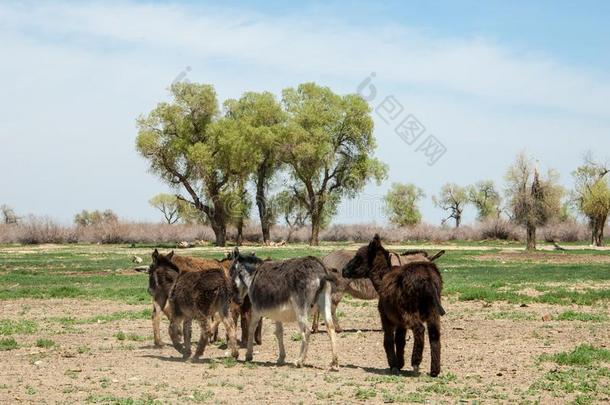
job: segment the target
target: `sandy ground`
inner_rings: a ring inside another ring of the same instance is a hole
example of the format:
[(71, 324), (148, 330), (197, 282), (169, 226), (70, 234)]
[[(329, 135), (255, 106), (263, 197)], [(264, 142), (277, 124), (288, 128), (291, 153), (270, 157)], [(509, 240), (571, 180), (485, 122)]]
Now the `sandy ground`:
[[(243, 364), (245, 350), (241, 349), (238, 364), (224, 360), (225, 350), (215, 345), (208, 346), (201, 363), (183, 363), (174, 349), (168, 345), (161, 349), (152, 348), (152, 331), (148, 320), (123, 320), (66, 327), (52, 318), (69, 316), (79, 319), (120, 311), (138, 311), (147, 307), (97, 301), (59, 300), (0, 301), (0, 319), (25, 319), (37, 321), (40, 327), (37, 333), (13, 335), (21, 347), (11, 351), (0, 351), (0, 403), (59, 403), (110, 402), (121, 399), (156, 400), (165, 403), (204, 402), (235, 403), (239, 401), (261, 403), (336, 403), (400, 401), (410, 402), (416, 399), (453, 403), (478, 399), (488, 402), (539, 400), (543, 403), (566, 401), (571, 395), (556, 398), (548, 391), (528, 393), (528, 388), (546, 372), (559, 366), (555, 364), (535, 361), (540, 354), (568, 351), (585, 342), (604, 347), (610, 344), (610, 322), (542, 321), (542, 315), (556, 314), (569, 308), (556, 306), (534, 305), (522, 308), (517, 305), (443, 302), (449, 314), (443, 318), (442, 353), (442, 373), (439, 379), (411, 373), (408, 365), (400, 377), (388, 375), (375, 302), (354, 300), (341, 306), (343, 332), (338, 340), (341, 369), (337, 373), (326, 369), (330, 359), (330, 345), (326, 332), (312, 335), (307, 366), (299, 370), (291, 365), (276, 366), (277, 349), (270, 321), (264, 324), (263, 346), (256, 346), (253, 364)], [(300, 343), (291, 339), (296, 331), (295, 325), (288, 325), (285, 332), (288, 359), (295, 359)], [(520, 312), (535, 320), (493, 319), (494, 314)], [(38, 338), (52, 339), (58, 346), (47, 349), (35, 347)], [(118, 340), (116, 334), (121, 331), (142, 336), (140, 341)], [(429, 352), (426, 346), (422, 371), (429, 370)], [(164, 320), (163, 337), (169, 341)], [(407, 344), (407, 354), (413, 345), (411, 339)], [(573, 307), (582, 311), (603, 310)]]

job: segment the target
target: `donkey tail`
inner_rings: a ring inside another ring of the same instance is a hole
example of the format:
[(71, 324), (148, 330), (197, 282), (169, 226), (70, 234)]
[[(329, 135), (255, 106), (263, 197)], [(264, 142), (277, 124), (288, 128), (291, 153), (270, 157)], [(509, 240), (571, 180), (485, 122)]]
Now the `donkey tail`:
[(438, 289), (436, 285), (434, 285), (433, 290), (433, 298), (432, 296), (434, 306), (439, 315), (442, 316), (446, 314), (446, 312), (442, 306), (440, 297), (441, 297), (440, 291), (438, 291)]

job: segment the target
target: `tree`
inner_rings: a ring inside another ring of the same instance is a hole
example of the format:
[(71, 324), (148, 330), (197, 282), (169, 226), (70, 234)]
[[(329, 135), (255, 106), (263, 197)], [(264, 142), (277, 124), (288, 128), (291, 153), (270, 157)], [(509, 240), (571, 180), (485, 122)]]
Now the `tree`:
[(500, 193), (496, 189), (493, 180), (483, 180), (468, 188), (468, 201), (474, 205), (478, 212), (477, 216), (479, 221), (483, 221), (492, 218), (498, 218), (501, 211), (500, 207), (501, 201)]
[(227, 100), (224, 105), (227, 110), (227, 116), (240, 122), (243, 139), (251, 153), (249, 157), (255, 161), (253, 177), (256, 187), (256, 203), (258, 210), (264, 244), (268, 244), (270, 240), (270, 228), (273, 223), (273, 211), (269, 203), (269, 190), (273, 179), (281, 167), (281, 161), (278, 156), (281, 137), (281, 130), (286, 118), (285, 113), (273, 94), (266, 92), (261, 93), (247, 92), (238, 100)]
[(295, 195), (307, 210), (311, 225), (310, 245), (319, 245), (319, 233), (325, 213), (329, 212), (327, 205), (333, 201), (336, 205), (342, 197), (352, 197), (363, 188), (367, 181), (374, 179), (378, 182), (385, 178), (387, 170), (385, 165), (372, 156), (376, 146), (373, 134), (373, 122), (370, 108), (364, 99), (358, 95), (339, 96), (326, 87), (322, 87), (312, 83), (304, 83), (295, 88), (288, 88), (283, 91), (283, 104), (288, 114), (288, 122), (280, 155), (288, 167), (293, 183), (291, 188)]
[(4, 205), (0, 206), (0, 211), (2, 215), (2, 222), (5, 224), (17, 224), (19, 219), (18, 218), (14, 210), (10, 206), (3, 204)]
[(180, 212), (180, 201), (175, 195), (162, 193), (158, 194), (149, 200), (149, 204), (160, 211), (163, 215), (165, 219), (168, 224), (173, 224), (177, 222), (181, 219)]
[(526, 246), (528, 250), (536, 249), (536, 228), (545, 225), (551, 220), (558, 217), (561, 212), (561, 200), (564, 193), (563, 188), (558, 185), (558, 175), (550, 169), (545, 179), (541, 178), (532, 159), (521, 152), (517, 157), (515, 163), (507, 170), (506, 179), (508, 184), (507, 192), (508, 205), (512, 220), (526, 228), (527, 241)]
[(391, 223), (400, 226), (409, 226), (418, 224), (421, 220), (422, 216), (417, 204), (425, 195), (421, 189), (412, 184), (407, 184), (393, 183), (390, 189), (384, 198), (385, 206), (385, 210)]
[(177, 194), (177, 198), (190, 204), (208, 218), (215, 235), (216, 245), (224, 246), (226, 242), (226, 229), (228, 218), (226, 209), (227, 197), (231, 195), (231, 188), (235, 180), (251, 170), (250, 152), (241, 141), (239, 122), (226, 117), (220, 117), (216, 93), (211, 85), (181, 82), (176, 82), (169, 89), (174, 100), (170, 103), (162, 102), (146, 116), (142, 116), (137, 120), (138, 132), (136, 143), (137, 151), (150, 162), (150, 170), (171, 186), (185, 191), (187, 195)]
[(118, 222), (118, 216), (113, 211), (108, 209), (102, 212), (98, 210), (92, 211), (83, 210), (79, 213), (75, 215), (74, 221), (76, 225), (81, 226), (85, 226), (105, 224), (115, 223)]
[(585, 157), (585, 163), (573, 172), (575, 183), (575, 199), (576, 205), (579, 210), (588, 220), (591, 231), (591, 244), (598, 246), (602, 246), (604, 241), (604, 230), (610, 211), (610, 189), (607, 175), (610, 171), (606, 166), (599, 163), (594, 162), (591, 156)]
[(231, 190), (230, 195), (225, 199), (229, 202), (227, 206), (227, 212), (229, 216), (229, 221), (237, 229), (236, 243), (239, 247), (243, 241), (243, 227), (245, 222), (249, 217), (252, 205), (246, 187), (245, 189), (244, 180), (236, 183), (234, 188)]
[(467, 188), (461, 187), (454, 183), (448, 183), (443, 186), (439, 195), (432, 197), (433, 201), (436, 206), (449, 213), (447, 217), (442, 220), (442, 224), (445, 224), (449, 219), (453, 218), (455, 221), (455, 227), (458, 228), (461, 224), (463, 210), (468, 202)]
[(283, 218), (289, 229), (286, 242), (290, 243), (292, 235), (295, 230), (304, 226), (308, 218), (308, 210), (298, 197), (297, 198), (291, 190), (284, 190), (274, 196), (271, 204), (274, 209), (275, 215)]

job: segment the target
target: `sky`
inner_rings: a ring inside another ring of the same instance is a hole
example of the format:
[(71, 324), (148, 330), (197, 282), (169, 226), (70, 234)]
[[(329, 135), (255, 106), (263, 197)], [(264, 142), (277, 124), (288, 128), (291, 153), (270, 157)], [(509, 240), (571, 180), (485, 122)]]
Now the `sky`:
[[(381, 198), (393, 182), (413, 182), (427, 193), (421, 207), (425, 222), (438, 224), (444, 215), (430, 200), (447, 181), (463, 185), (490, 178), (502, 189), (504, 174), (518, 152), (525, 151), (537, 159), (538, 167), (557, 169), (563, 186), (572, 187), (571, 174), (589, 150), (604, 162), (610, 155), (610, 1), (467, 1), (311, 2), (258, 1), (250, 2), (141, 2), (3, 1), (0, 5), (0, 199), (21, 214), (46, 215), (68, 224), (80, 209), (111, 209), (129, 220), (157, 221), (162, 218), (147, 202), (155, 193), (171, 191), (148, 171), (148, 163), (135, 152), (136, 118), (169, 99), (168, 86), (176, 79), (214, 84), (221, 101), (248, 91), (270, 91), (279, 95), (282, 89), (312, 80), (341, 94), (360, 92), (371, 103), (378, 147), (375, 155), (389, 166), (389, 179), (379, 186), (370, 183), (356, 200), (343, 202), (334, 221), (338, 223), (385, 223)], [(395, 130), (403, 121), (422, 129), (402, 139)], [(466, 209), (466, 222), (474, 218), (474, 208)]]

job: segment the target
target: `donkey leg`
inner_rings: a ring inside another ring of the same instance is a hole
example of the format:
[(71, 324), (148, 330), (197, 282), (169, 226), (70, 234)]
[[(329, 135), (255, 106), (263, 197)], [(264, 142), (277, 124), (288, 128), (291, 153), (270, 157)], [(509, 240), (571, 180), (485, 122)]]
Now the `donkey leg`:
[(337, 333), (341, 333), (342, 329), (339, 323), (338, 319), (336, 315), (337, 308), (343, 296), (343, 293), (337, 293), (332, 295), (331, 294), (332, 304), (332, 317), (334, 324), (334, 328)]
[(248, 329), (248, 333), (247, 348), (245, 360), (248, 361), (252, 361), (253, 355), (253, 344), (255, 332), (256, 327), (262, 316), (256, 312), (252, 311), (252, 315), (250, 321)]
[(251, 320), (251, 309), (245, 308), (245, 304), (242, 304), (240, 311), (241, 339), (241, 346), (245, 347), (248, 339), (249, 331), (249, 327)]
[(210, 331), (207, 329), (210, 323), (207, 317), (203, 318), (199, 322), (201, 330), (200, 338), (195, 352), (192, 359), (197, 359), (203, 355), (206, 346), (208, 342), (208, 339), (210, 335)]
[(164, 344), (161, 338), (160, 331), (160, 325), (162, 309), (160, 305), (156, 301), (153, 297), (152, 325), (153, 327), (154, 343), (155, 347), (162, 347)]
[(392, 373), (399, 373), (398, 361), (396, 356), (394, 336), (395, 332), (395, 327), (389, 319), (385, 315), (381, 310), (380, 313), (382, 325), (384, 335), (384, 349), (386, 353), (387, 361)]
[(441, 345), (440, 338), (441, 334), (440, 319), (436, 316), (435, 319), (427, 323), (429, 340), (431, 348), (431, 368), (430, 375), (434, 377), (438, 376), (440, 372), (441, 366)]
[(279, 364), (284, 364), (286, 355), (285, 350), (283, 339), (284, 332), (283, 327), (283, 323), (279, 321), (275, 321), (275, 334), (277, 341), (279, 354), (277, 362)]
[(219, 317), (217, 314), (212, 317), (211, 321), (208, 321), (209, 328), (208, 332), (209, 336), (209, 340), (212, 342), (216, 342), (218, 339), (218, 330), (220, 322)]
[(169, 330), (169, 334), (172, 341), (173, 346), (178, 352), (182, 354), (184, 350), (184, 348), (180, 338), (180, 327), (183, 320), (178, 317), (173, 317), (170, 321)]
[(332, 309), (333, 305), (331, 299), (331, 286), (327, 283), (324, 293), (319, 296), (318, 303), (320, 310), (324, 313), (327, 330), (331, 343), (332, 360), (330, 365), (331, 369), (336, 370), (338, 369), (338, 357), (336, 349), (336, 340), (335, 325), (333, 320), (334, 314), (332, 313)]
[(418, 321), (412, 328), (413, 333), (414, 337), (414, 342), (411, 361), (411, 364), (414, 372), (419, 372), (419, 367), (421, 363), (422, 359), (425, 342), (424, 333), (425, 335), (425, 328), (423, 324)]
[(395, 334), (395, 344), (396, 348), (397, 366), (399, 369), (403, 369), (405, 363), (404, 354), (406, 342), (406, 328), (402, 327), (397, 327)]
[(299, 368), (303, 366), (307, 353), (309, 341), (310, 331), (308, 327), (307, 309), (301, 308), (297, 316), (297, 320), (298, 324), (301, 334), (301, 348), (299, 356), (295, 363), (295, 367)]
[(192, 351), (191, 346), (192, 324), (192, 319), (185, 319), (183, 323), (183, 334), (184, 344), (183, 357), (186, 361), (191, 355)]
[(319, 308), (317, 304), (315, 304), (312, 308), (312, 324), (311, 331), (312, 333), (316, 333), (318, 332), (319, 324)]
[(228, 347), (231, 352), (231, 356), (237, 359), (239, 355), (238, 347), (237, 346), (236, 331), (235, 318), (232, 316), (227, 316), (222, 319), (227, 333)]
[(261, 318), (258, 323), (256, 328), (255, 337), (255, 341), (257, 345), (261, 345), (262, 343), (262, 318)]

